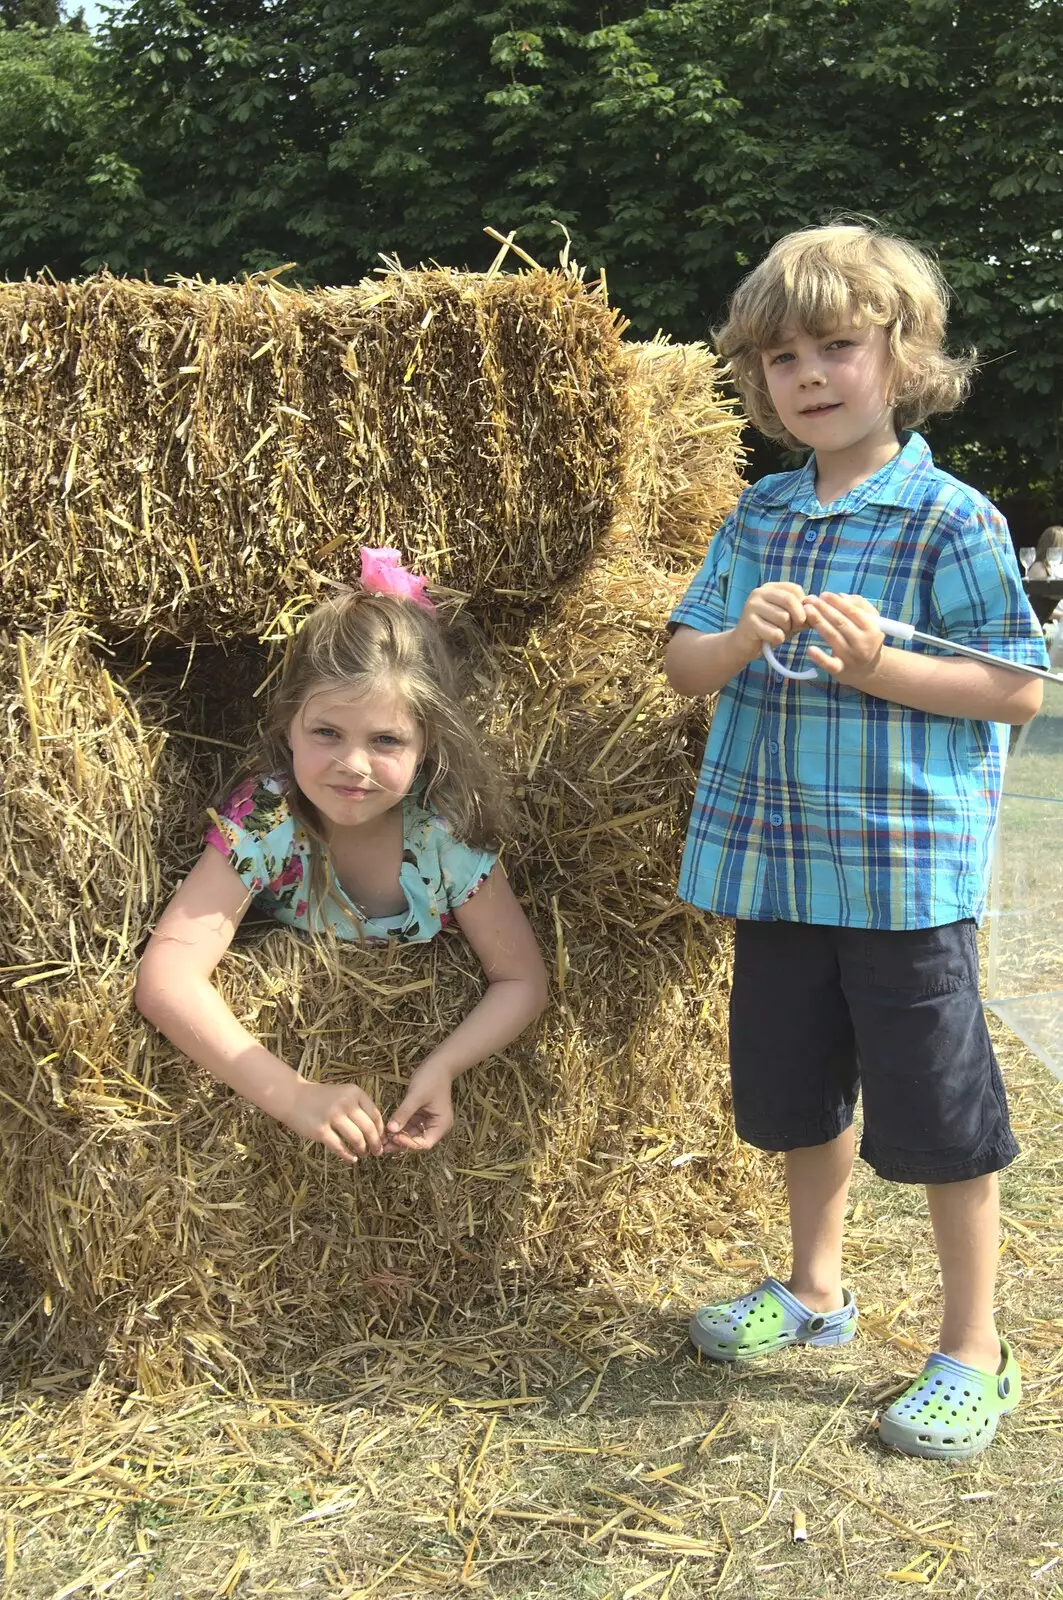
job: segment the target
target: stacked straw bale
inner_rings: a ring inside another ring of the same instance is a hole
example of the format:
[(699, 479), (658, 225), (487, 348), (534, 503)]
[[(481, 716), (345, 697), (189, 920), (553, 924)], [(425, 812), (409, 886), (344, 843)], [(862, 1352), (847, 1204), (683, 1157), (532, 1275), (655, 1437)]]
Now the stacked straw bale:
[(628, 347), (628, 393), (631, 410), (626, 457), (626, 483), (631, 523), (641, 542), (662, 564), (687, 574), (704, 555), (709, 540), (735, 502), (739, 489), (737, 436), (742, 424), (733, 404), (723, 401), (718, 386), (719, 370), (714, 355), (704, 344), (674, 345), (659, 335), (656, 340)]
[[(505, 860), (555, 975), (555, 1001), (541, 1027), (459, 1083), (456, 1132), (430, 1157), (346, 1166), (305, 1144), (194, 1069), (131, 1006), (137, 950), (197, 848), (204, 807), (239, 757), (257, 712), (252, 693), (276, 665), (266, 647), (244, 637), (187, 650), (105, 646), (73, 617), (55, 617), (32, 634), (12, 629), (0, 648), (0, 716), (6, 784), (0, 815), (0, 874), (13, 915), (0, 923), (0, 962), (9, 990), (0, 1007), (0, 1214), (18, 1253), (56, 1304), (55, 1338), (80, 1358), (102, 1355), (146, 1392), (160, 1392), (206, 1369), (226, 1378), (312, 1369), (339, 1377), (377, 1328), (435, 1325), (519, 1305), (540, 1285), (582, 1281), (723, 1231), (749, 1201), (749, 1167), (730, 1130), (722, 1063), (728, 944), (722, 928), (677, 904), (673, 890), (705, 718), (671, 696), (659, 673), (662, 625), (690, 566), (737, 493), (737, 423), (717, 397), (711, 356), (657, 345), (622, 349), (625, 487), (613, 520), (580, 573), (531, 610), (503, 594), (482, 615), (499, 678), (487, 715), (517, 789), (517, 826)], [(285, 1059), (313, 1078), (357, 1078), (384, 1108), (395, 1103), (426, 1042), (455, 1025), (482, 989), (482, 975), (459, 935), (446, 934), (430, 946), (371, 952), (345, 946), (335, 971), (297, 934), (275, 927), (243, 930), (218, 979), (236, 1014)], [(294, 606), (281, 581), (269, 593), (273, 617)]]
[(521, 599), (545, 594), (578, 564), (611, 521), (621, 487), (624, 363), (616, 313), (575, 277), (541, 271), (484, 278), (441, 271), (394, 272), (352, 288), (300, 293), (267, 278), (236, 285), (184, 282), (169, 288), (99, 276), (77, 285), (36, 281), (0, 285), (0, 612), (25, 624), (53, 611), (75, 610), (109, 633), (168, 634), (180, 641), (262, 635), (290, 600), (314, 593), (321, 579), (348, 580), (361, 542), (400, 546), (433, 581), (486, 601), (503, 592)]

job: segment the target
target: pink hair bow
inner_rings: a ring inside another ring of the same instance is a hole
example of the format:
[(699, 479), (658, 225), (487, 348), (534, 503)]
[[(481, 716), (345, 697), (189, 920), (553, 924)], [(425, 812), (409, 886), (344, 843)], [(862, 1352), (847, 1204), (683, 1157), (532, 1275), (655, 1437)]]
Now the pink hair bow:
[(407, 600), (432, 613), (436, 608), (426, 592), (426, 580), (402, 567), (399, 550), (383, 547), (365, 547), (360, 550), (362, 586), (370, 592), (394, 595)]

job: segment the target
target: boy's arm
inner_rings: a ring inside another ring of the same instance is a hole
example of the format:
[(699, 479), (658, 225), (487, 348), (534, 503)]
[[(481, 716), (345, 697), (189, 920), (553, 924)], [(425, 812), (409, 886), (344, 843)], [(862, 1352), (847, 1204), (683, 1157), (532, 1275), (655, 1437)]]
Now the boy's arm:
[(797, 584), (780, 582), (764, 585), (751, 592), (735, 627), (721, 632), (706, 632), (679, 624), (666, 649), (664, 667), (669, 684), (677, 693), (694, 696), (705, 696), (715, 692), (760, 655), (764, 643), (779, 645), (806, 624), (803, 589)]
[(900, 650), (886, 645), (873, 607), (859, 596), (827, 594), (805, 600), (806, 614), (827, 647), (810, 646), (809, 658), (840, 682), (870, 694), (926, 713), (1019, 725), (1030, 721), (1042, 706), (1041, 681), (989, 663), (937, 657)]
[(743, 669), (750, 659), (737, 644), (734, 629), (719, 633), (703, 633), (693, 627), (678, 625), (667, 646), (664, 661), (664, 671), (669, 684), (678, 694), (701, 697), (712, 694)]

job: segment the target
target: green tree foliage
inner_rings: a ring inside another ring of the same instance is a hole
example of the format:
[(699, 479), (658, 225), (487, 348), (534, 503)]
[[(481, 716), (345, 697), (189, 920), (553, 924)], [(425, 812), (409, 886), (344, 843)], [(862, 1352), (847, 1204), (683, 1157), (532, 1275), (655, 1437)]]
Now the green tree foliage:
[[(416, 0), (137, 0), (102, 34), (95, 59), (108, 84), (90, 107), (87, 56), (41, 64), (71, 103), (66, 150), (42, 111), (21, 137), (21, 210), (0, 220), (0, 268), (70, 270), (71, 252), (122, 271), (232, 273), (292, 261), (303, 281), (348, 281), (373, 268), (380, 252), (482, 266), (492, 249), (481, 227), (518, 228), (523, 245), (552, 259), (565, 224), (578, 259), (607, 269), (614, 296), (643, 333), (663, 327), (679, 338), (705, 337), (738, 279), (782, 232), (842, 213), (870, 214), (936, 250), (954, 290), (953, 341), (978, 347), (985, 364), (971, 401), (957, 418), (934, 427), (935, 444), (958, 469), (998, 495), (1036, 484), (1063, 498), (1063, 0), (666, 0), (655, 7), (631, 0)], [(34, 162), (42, 196), (62, 190), (64, 226), (50, 234), (31, 191)]]
[(1063, 494), (1063, 11), (1057, 0), (906, 0), (775, 0), (682, 0), (585, 35), (581, 93), (573, 88), (569, 38), (549, 28), (532, 35), (513, 29), (494, 44), (513, 81), (492, 100), (508, 131), (535, 128), (541, 157), (514, 193), (518, 214), (561, 215), (575, 228), (578, 253), (607, 263), (616, 295), (644, 329), (659, 323), (684, 337), (702, 336), (743, 271), (783, 232), (842, 213), (868, 213), (936, 251), (954, 292), (952, 335), (956, 344), (978, 347), (984, 365), (972, 399), (957, 418), (935, 428), (935, 440), (957, 467), (1003, 497), (1029, 484), (1053, 484), (1058, 507)]
[[(213, 0), (194, 9), (183, 0), (139, 0), (104, 30), (103, 53), (114, 82), (122, 84), (124, 131), (153, 207), (114, 265), (119, 270), (143, 269), (156, 278), (173, 272), (228, 277), (294, 260), (305, 278), (316, 279), (348, 227), (348, 217), (330, 206), (325, 161), (330, 140), (315, 106), (309, 57), (321, 10), (259, 0)], [(358, 251), (340, 247), (345, 267), (355, 264)]]
[(0, 31), (0, 269), (12, 274), (46, 267), (59, 277), (72, 276), (121, 252), (120, 242), (128, 233), (142, 203), (136, 172), (114, 148), (120, 136), (108, 82), (89, 34), (72, 26), (43, 31), (31, 25)]
[(58, 27), (61, 20), (58, 0), (0, 0), (0, 26), (9, 29), (28, 24), (44, 28)]

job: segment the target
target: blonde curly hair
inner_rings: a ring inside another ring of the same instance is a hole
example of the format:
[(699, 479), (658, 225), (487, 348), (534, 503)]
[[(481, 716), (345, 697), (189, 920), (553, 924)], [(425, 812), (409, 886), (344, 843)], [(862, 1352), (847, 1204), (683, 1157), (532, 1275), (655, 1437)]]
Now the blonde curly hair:
[(914, 429), (929, 416), (954, 410), (965, 398), (976, 361), (975, 351), (952, 357), (943, 349), (949, 290), (934, 260), (912, 244), (863, 224), (837, 224), (793, 232), (778, 241), (767, 256), (739, 285), (729, 304), (727, 320), (715, 335), (720, 354), (727, 360), (751, 421), (763, 434), (792, 448), (805, 447), (782, 424), (769, 396), (761, 355), (782, 342), (782, 334), (801, 330), (819, 339), (850, 319), (859, 325), (876, 324), (885, 328), (891, 361), (891, 398), (897, 429)]

